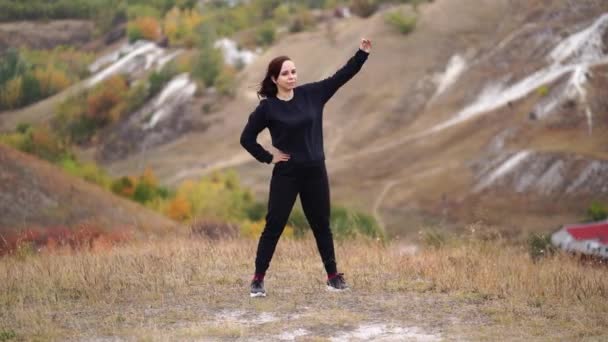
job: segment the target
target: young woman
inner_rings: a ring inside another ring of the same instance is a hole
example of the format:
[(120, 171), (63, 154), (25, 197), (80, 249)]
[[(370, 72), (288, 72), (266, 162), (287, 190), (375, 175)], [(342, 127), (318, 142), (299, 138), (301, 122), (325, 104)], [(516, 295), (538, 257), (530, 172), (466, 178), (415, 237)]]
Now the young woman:
[[(346, 64), (333, 75), (320, 81), (296, 86), (297, 74), (294, 62), (286, 56), (275, 57), (269, 64), (267, 71), (258, 91), (258, 96), (263, 98), (249, 117), (240, 139), (241, 145), (256, 159), (261, 162), (274, 164), (271, 181), (265, 227), (259, 240), (250, 295), (254, 297), (266, 295), (263, 281), (279, 239), (283, 231), (298, 194), (306, 217), (311, 227), (328, 277), (327, 284), (328, 289), (340, 291), (348, 288), (342, 273), (338, 273), (336, 263), (332, 233), (330, 229), (330, 193), (325, 163), (322, 128), (323, 108), (327, 101), (349, 80), (361, 69), (371, 50), (371, 41), (362, 37), (359, 48)], [(257, 141), (257, 136), (265, 128), (269, 129), (276, 152), (272, 153), (263, 148)]]

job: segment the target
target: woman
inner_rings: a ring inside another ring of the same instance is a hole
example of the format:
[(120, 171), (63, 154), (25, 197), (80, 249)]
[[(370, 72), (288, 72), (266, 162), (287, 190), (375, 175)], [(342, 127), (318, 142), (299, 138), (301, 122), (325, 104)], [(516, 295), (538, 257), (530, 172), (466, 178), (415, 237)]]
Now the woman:
[[(250, 297), (265, 296), (264, 277), (298, 194), (306, 217), (312, 229), (327, 275), (327, 289), (340, 291), (348, 289), (342, 273), (337, 272), (332, 233), (329, 226), (330, 218), (330, 194), (324, 154), (322, 129), (323, 107), (336, 91), (359, 71), (369, 55), (371, 48), (371, 40), (362, 37), (359, 48), (353, 57), (332, 76), (320, 81), (296, 86), (297, 76), (295, 65), (287, 56), (281, 56), (274, 59), (269, 63), (266, 75), (260, 85), (257, 96), (264, 97), (250, 115), (239, 142), (254, 158), (261, 162), (274, 164), (270, 186), (268, 209), (265, 226), (259, 241), (255, 263), (255, 271), (251, 286)], [(257, 142), (257, 135), (265, 128), (269, 129), (276, 152), (271, 154)]]

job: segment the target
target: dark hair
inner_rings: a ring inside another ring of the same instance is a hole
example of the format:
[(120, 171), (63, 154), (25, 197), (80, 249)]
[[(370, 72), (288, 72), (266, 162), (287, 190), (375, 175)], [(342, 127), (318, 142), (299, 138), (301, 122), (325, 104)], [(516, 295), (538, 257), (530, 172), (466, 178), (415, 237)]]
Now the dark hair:
[(269, 63), (266, 74), (259, 86), (259, 90), (257, 91), (258, 97), (262, 97), (266, 98), (276, 96), (278, 90), (276, 84), (272, 80), (272, 76), (276, 80), (280, 73), (283, 63), (287, 60), (292, 60), (287, 56), (280, 56), (275, 58)]

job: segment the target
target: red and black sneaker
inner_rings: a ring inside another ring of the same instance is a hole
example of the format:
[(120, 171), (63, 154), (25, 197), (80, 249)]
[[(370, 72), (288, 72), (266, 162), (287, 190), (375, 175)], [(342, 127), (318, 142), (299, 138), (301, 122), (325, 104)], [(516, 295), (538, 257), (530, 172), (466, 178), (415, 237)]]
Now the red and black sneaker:
[(329, 277), (328, 276), (327, 285), (327, 289), (330, 291), (341, 291), (348, 290), (349, 288), (345, 281), (343, 273), (338, 273)]
[(265, 297), (266, 293), (264, 287), (264, 281), (259, 279), (253, 279), (251, 283), (250, 297)]

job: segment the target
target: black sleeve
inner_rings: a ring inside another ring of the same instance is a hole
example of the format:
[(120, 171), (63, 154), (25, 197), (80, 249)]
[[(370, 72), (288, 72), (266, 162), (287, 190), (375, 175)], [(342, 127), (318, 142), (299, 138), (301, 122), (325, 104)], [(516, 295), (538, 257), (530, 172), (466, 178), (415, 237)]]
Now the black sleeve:
[(257, 141), (257, 136), (263, 129), (267, 127), (267, 122), (264, 104), (265, 100), (262, 100), (250, 115), (247, 123), (242, 132), (240, 139), (240, 144), (258, 161), (270, 164), (273, 158), (273, 155), (261, 146)]
[(351, 57), (344, 66), (343, 66), (331, 76), (318, 82), (309, 83), (308, 87), (319, 101), (324, 104), (334, 95), (336, 91), (354, 76), (362, 67), (365, 61), (367, 60), (369, 53), (362, 50), (358, 49), (354, 56)]

